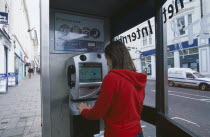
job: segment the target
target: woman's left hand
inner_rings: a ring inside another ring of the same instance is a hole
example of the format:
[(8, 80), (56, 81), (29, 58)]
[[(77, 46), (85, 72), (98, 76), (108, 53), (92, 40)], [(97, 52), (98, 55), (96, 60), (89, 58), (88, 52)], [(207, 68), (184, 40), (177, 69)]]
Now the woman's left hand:
[(90, 109), (91, 108), (89, 104), (88, 106), (86, 103), (82, 103), (78, 105), (78, 110), (79, 108), (80, 113), (85, 109)]

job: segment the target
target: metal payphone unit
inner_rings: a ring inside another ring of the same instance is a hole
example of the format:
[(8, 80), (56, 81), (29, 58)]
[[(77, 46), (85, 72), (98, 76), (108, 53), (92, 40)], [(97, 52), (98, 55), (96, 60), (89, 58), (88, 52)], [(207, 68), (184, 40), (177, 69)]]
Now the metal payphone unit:
[(67, 62), (67, 77), (68, 83), (70, 90), (69, 99), (70, 115), (70, 121), (71, 137), (93, 137), (93, 135), (99, 133), (100, 129), (100, 121), (98, 120), (92, 121), (84, 119), (80, 114), (78, 109), (77, 106), (82, 102), (89, 104), (92, 108), (97, 98), (100, 91), (100, 87), (102, 82), (103, 77), (107, 74), (108, 69), (107, 68), (106, 61), (104, 55), (104, 53), (85, 53), (87, 54), (78, 55), (70, 58)]
[(107, 68), (106, 61), (104, 55), (104, 53), (85, 53), (87, 54), (78, 55), (71, 58), (67, 61), (67, 76), (68, 84), (70, 88), (70, 104), (71, 113), (74, 115), (79, 115), (79, 112), (77, 108), (78, 105), (81, 101), (86, 102), (92, 106), (94, 104), (95, 100), (98, 96), (98, 94), (100, 90), (100, 86), (102, 82), (103, 77), (107, 74), (108, 69)]

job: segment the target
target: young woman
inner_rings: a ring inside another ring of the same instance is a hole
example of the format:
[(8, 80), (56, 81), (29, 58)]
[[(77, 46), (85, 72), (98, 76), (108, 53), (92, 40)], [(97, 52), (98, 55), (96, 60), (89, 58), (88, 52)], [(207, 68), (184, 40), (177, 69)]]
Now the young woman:
[(135, 67), (128, 51), (125, 45), (119, 41), (114, 41), (109, 44), (105, 49), (105, 56), (107, 60), (107, 64), (110, 70), (103, 80), (101, 88), (100, 94), (93, 108), (90, 108), (90, 106), (84, 103), (78, 104), (78, 108), (82, 116), (90, 120), (94, 120), (98, 119), (103, 118), (105, 123), (105, 130), (104, 137), (143, 137), (142, 129), (140, 124), (142, 108), (143, 108), (143, 103), (145, 95), (145, 87), (147, 79), (147, 75), (142, 73), (137, 73)]

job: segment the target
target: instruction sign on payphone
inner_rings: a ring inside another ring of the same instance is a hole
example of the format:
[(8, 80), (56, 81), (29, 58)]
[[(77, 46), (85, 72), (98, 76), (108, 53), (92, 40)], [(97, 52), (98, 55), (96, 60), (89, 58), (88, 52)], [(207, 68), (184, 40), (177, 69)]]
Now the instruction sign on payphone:
[(104, 21), (99, 19), (90, 18), (81, 16), (71, 15), (69, 14), (55, 13), (55, 45), (54, 50), (59, 51), (64, 51), (85, 52), (103, 52), (104, 46)]

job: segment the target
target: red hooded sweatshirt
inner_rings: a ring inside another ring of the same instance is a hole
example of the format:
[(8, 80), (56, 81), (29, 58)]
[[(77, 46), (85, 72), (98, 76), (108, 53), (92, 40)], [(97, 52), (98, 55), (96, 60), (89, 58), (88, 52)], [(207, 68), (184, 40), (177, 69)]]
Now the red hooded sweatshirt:
[(142, 108), (143, 108), (143, 103), (145, 95), (145, 87), (147, 79), (147, 74), (139, 73), (122, 69), (114, 69), (107, 74), (103, 80), (100, 93), (98, 98), (93, 108), (89, 109), (84, 109), (82, 112), (82, 116), (90, 120), (95, 120), (103, 118), (105, 123), (105, 133), (104, 137), (135, 137), (138, 133), (142, 131), (140, 124)]

